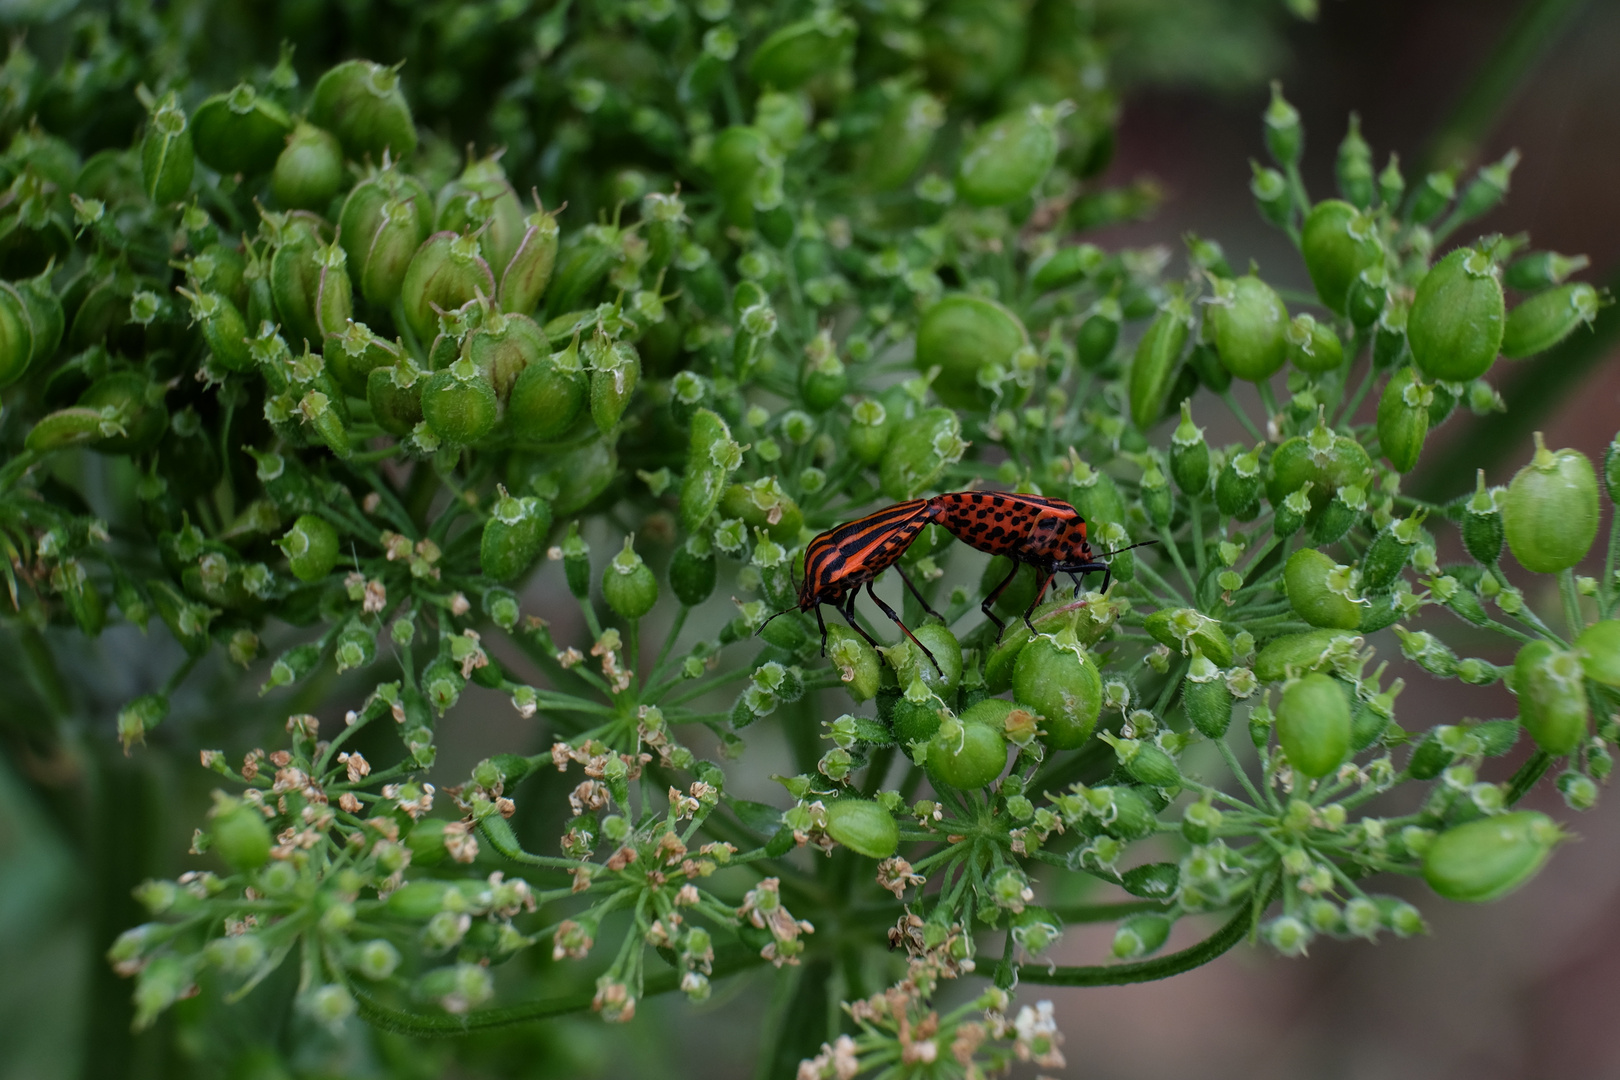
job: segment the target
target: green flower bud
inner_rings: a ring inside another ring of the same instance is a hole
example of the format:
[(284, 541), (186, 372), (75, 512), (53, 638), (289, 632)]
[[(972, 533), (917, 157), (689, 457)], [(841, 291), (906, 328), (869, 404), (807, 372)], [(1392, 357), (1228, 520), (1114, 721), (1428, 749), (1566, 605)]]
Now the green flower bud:
[(210, 813), (211, 850), (219, 855), (234, 871), (243, 872), (263, 867), (269, 859), (272, 837), (268, 824), (258, 809), (240, 799), (215, 791), (214, 805)]
[(339, 554), (339, 537), (336, 528), (323, 518), (313, 514), (305, 514), (300, 516), (278, 543), (288, 558), (292, 571), (300, 580), (308, 582), (321, 580), (329, 574), (336, 564)]
[(1203, 436), (1203, 429), (1193, 425), (1189, 400), (1181, 404), (1181, 422), (1172, 434), (1170, 452), (1171, 475), (1183, 493), (1190, 496), (1200, 496), (1210, 484), (1210, 458), (1208, 445)]
[(880, 470), (880, 482), (883, 493), (897, 502), (913, 498), (931, 486), (948, 465), (959, 461), (967, 445), (961, 438), (961, 423), (954, 411), (946, 408), (930, 408), (899, 426), (885, 451)]
[(846, 797), (833, 800), (826, 807), (828, 836), (844, 846), (869, 858), (882, 859), (893, 855), (898, 848), (899, 836), (898, 826), (891, 814), (878, 803), (864, 799)]
[(1520, 470), (1512, 480), (1501, 505), (1504, 532), (1509, 549), (1524, 568), (1540, 573), (1554, 573), (1576, 566), (1586, 554), (1595, 539), (1599, 520), (1599, 503), (1595, 471), (1589, 459), (1575, 449), (1547, 450), (1540, 431), (1534, 434), (1537, 449), (1531, 463)]
[(1409, 472), (1416, 465), (1429, 429), (1431, 408), (1434, 397), (1433, 388), (1420, 381), (1417, 370), (1410, 366), (1399, 369), (1389, 380), (1380, 398), (1377, 415), (1377, 431), (1384, 456), (1398, 473)]
[(1208, 316), (1214, 329), (1214, 341), (1222, 364), (1234, 377), (1254, 382), (1262, 381), (1280, 369), (1288, 355), (1287, 330), (1289, 325), (1286, 307), (1273, 289), (1253, 274), (1242, 277), (1221, 279), (1214, 284), (1216, 300), (1210, 307)]
[(1520, 291), (1534, 293), (1563, 283), (1567, 277), (1591, 264), (1586, 255), (1566, 256), (1551, 252), (1534, 252), (1517, 259), (1508, 266), (1504, 275), (1505, 284)]
[(189, 961), (171, 953), (165, 953), (155, 957), (139, 971), (136, 988), (133, 995), (135, 1014), (132, 1027), (138, 1031), (146, 1029), (160, 1014), (183, 996), (193, 983)]
[(169, 705), (168, 697), (158, 694), (147, 694), (136, 698), (121, 710), (117, 718), (117, 732), (126, 753), (132, 745), (144, 744), (146, 734), (157, 727), (167, 716)]
[(320, 212), (326, 209), (343, 185), (344, 179), (342, 146), (332, 134), (311, 124), (300, 122), (287, 139), (285, 147), (275, 160), (270, 189), (283, 206)]
[(1594, 623), (1581, 632), (1575, 644), (1585, 676), (1594, 682), (1613, 687), (1620, 687), (1620, 619), (1606, 619)]
[(335, 659), (338, 673), (368, 666), (375, 660), (376, 648), (376, 636), (372, 629), (359, 620), (351, 620), (338, 635), (335, 641)]
[(1372, 205), (1376, 193), (1371, 149), (1361, 135), (1358, 115), (1351, 112), (1347, 132), (1338, 149), (1336, 161), (1335, 174), (1339, 190), (1345, 199), (1359, 209), (1365, 210)]
[(987, 368), (1012, 369), (1015, 355), (1030, 344), (1027, 333), (1015, 314), (993, 300), (956, 292), (931, 305), (924, 314), (917, 328), (914, 361), (919, 371), (926, 373), (937, 366), (941, 371), (931, 386), (944, 404), (957, 409), (982, 410), (994, 400), (981, 384), (980, 376)]
[(1490, 368), (1502, 344), (1505, 319), (1505, 303), (1496, 265), (1487, 254), (1467, 247), (1452, 252), (1434, 266), (1417, 286), (1405, 328), (1415, 364), (1431, 379), (1459, 382), (1478, 378)]
[(517, 579), (529, 570), (541, 553), (552, 522), (551, 509), (546, 501), (533, 497), (515, 498), (507, 494), (504, 487), (499, 487), (500, 495), (482, 532), (480, 543), (480, 564), (484, 575), (496, 581), (507, 582)]
[(1000, 776), (1007, 764), (1007, 743), (1001, 731), (989, 724), (960, 718), (955, 718), (942, 724), (927, 745), (926, 770), (935, 783), (965, 791), (982, 789)]
[(1271, 83), (1271, 101), (1264, 115), (1264, 131), (1267, 147), (1273, 159), (1280, 165), (1289, 166), (1297, 165), (1301, 157), (1303, 145), (1303, 132), (1298, 111), (1283, 98), (1279, 80)]
[(398, 70), (363, 60), (352, 60), (338, 64), (322, 75), (314, 90), (309, 107), (310, 121), (337, 136), (348, 156), (356, 160), (370, 159), (380, 162), (388, 151), (396, 161), (409, 157), (417, 146), (417, 137), (409, 107), (398, 85)]
[(1278, 171), (1251, 160), (1253, 174), (1250, 189), (1256, 201), (1257, 207), (1264, 218), (1278, 227), (1287, 227), (1292, 213), (1292, 200), (1286, 178)]
[(622, 550), (610, 562), (604, 572), (602, 583), (603, 594), (610, 608), (621, 617), (630, 620), (638, 619), (650, 612), (656, 603), (658, 595), (658, 585), (653, 573), (634, 550), (631, 537), (627, 537)]
[(1374, 222), (1349, 203), (1337, 200), (1324, 200), (1313, 207), (1305, 218), (1301, 233), (1301, 248), (1308, 272), (1319, 297), (1335, 314), (1345, 314), (1348, 295), (1352, 285), (1362, 272), (1382, 262), (1383, 254)]
[(1554, 756), (1572, 753), (1588, 732), (1589, 704), (1583, 680), (1583, 666), (1578, 652), (1558, 648), (1542, 639), (1523, 645), (1515, 659), (1512, 688), (1518, 697), (1520, 721), (1541, 749)]
[(1322, 674), (1310, 674), (1285, 685), (1276, 716), (1278, 739), (1290, 763), (1297, 772), (1313, 779), (1327, 776), (1338, 768), (1350, 752), (1351, 722), (1349, 706), (1337, 680)]
[(461, 360), (443, 370), (434, 372), (422, 383), (421, 402), (425, 423), (436, 437), (453, 447), (470, 445), (487, 435), (494, 427), (498, 416), (499, 402), (494, 388), (469, 360)]
[(222, 174), (243, 174), (250, 177), (267, 172), (275, 163), (293, 126), (293, 122), (284, 109), (269, 98), (260, 96), (253, 86), (244, 81), (228, 92), (211, 96), (200, 104), (191, 118), (191, 133), (196, 157)]
[(1013, 670), (1014, 700), (1040, 717), (1045, 743), (1054, 750), (1076, 749), (1088, 741), (1100, 715), (1102, 703), (1102, 681), (1095, 664), (1070, 631), (1057, 635), (1039, 634), (1018, 653)]
[(974, 206), (1005, 206), (1025, 197), (1034, 191), (1056, 162), (1058, 147), (1057, 125), (1064, 113), (1061, 107), (1030, 105), (997, 118), (975, 132), (968, 140), (958, 164), (956, 190), (963, 200)]
[(431, 341), (438, 332), (438, 312), (454, 311), (479, 296), (490, 297), (496, 295), (496, 284), (489, 266), (481, 255), (477, 237), (439, 231), (425, 240), (412, 256), (401, 283), (400, 295), (406, 323), (421, 342)]
[(267, 950), (262, 938), (256, 933), (248, 932), (233, 936), (217, 938), (210, 941), (204, 950), (204, 956), (208, 963), (231, 975), (246, 976), (258, 970), (266, 958)]
[(1287, 330), (1288, 358), (1296, 369), (1313, 374), (1322, 374), (1335, 370), (1344, 363), (1343, 345), (1330, 325), (1320, 322), (1308, 314), (1300, 314), (1293, 319)]
[(1477, 819), (1448, 830), (1433, 840), (1423, 858), (1424, 878), (1435, 892), (1448, 899), (1469, 902), (1484, 902), (1498, 899), (1527, 882), (1540, 868), (1563, 835), (1556, 824), (1545, 815), (1535, 811), (1521, 811)]
[(1313, 626), (1349, 630), (1356, 629), (1360, 625), (1362, 604), (1355, 591), (1356, 573), (1349, 567), (1336, 564), (1332, 558), (1313, 548), (1301, 548), (1291, 555), (1285, 567), (1284, 577), (1289, 602), (1295, 613)]
[(1129, 376), (1128, 391), (1132, 421), (1144, 431), (1153, 425), (1164, 412), (1171, 389), (1180, 370), (1182, 355), (1190, 333), (1191, 319), (1190, 307), (1181, 298), (1172, 298), (1162, 308), (1141, 339), (1134, 354)]
[(151, 112), (141, 146), (141, 165), (143, 189), (153, 204), (168, 205), (181, 201), (190, 190), (194, 172), (194, 150), (191, 131), (177, 94), (171, 91), (158, 102)]
[(601, 340), (587, 349), (590, 361), (590, 407), (592, 416), (598, 427), (605, 434), (611, 433), (619, 422), (639, 382), (641, 371), (640, 359), (634, 348), (624, 342), (608, 342)]
[(1262, 484), (1258, 448), (1253, 451), (1229, 454), (1217, 477), (1215, 489), (1216, 503), (1221, 513), (1244, 521), (1253, 519), (1258, 513)]
[(1094, 305), (1093, 312), (1081, 325), (1076, 337), (1076, 352), (1080, 365), (1091, 372), (1098, 369), (1111, 357), (1118, 341), (1122, 316), (1118, 303), (1110, 298), (1105, 298)]
[(1517, 306), (1508, 314), (1501, 345), (1503, 355), (1513, 359), (1521, 359), (1545, 351), (1565, 339), (1579, 326), (1591, 323), (1602, 304), (1597, 290), (1585, 283), (1571, 283), (1552, 288), (1531, 297)]
[(556, 219), (557, 211), (546, 212), (538, 204), (535, 213), (523, 219), (523, 230), (509, 261), (500, 269), (498, 299), (502, 311), (529, 314), (536, 309), (550, 282), (557, 260), (560, 232)]
[(756, 83), (782, 90), (794, 90), (815, 78), (848, 64), (854, 49), (857, 28), (854, 20), (832, 9), (822, 9), (816, 16), (781, 27), (762, 42), (749, 61), (748, 73)]
[(1363, 483), (1372, 469), (1372, 464), (1365, 450), (1354, 439), (1333, 433), (1321, 421), (1310, 434), (1289, 439), (1276, 449), (1271, 458), (1266, 483), (1267, 497), (1274, 507), (1279, 506), (1288, 495), (1303, 488), (1307, 481), (1312, 485), (1308, 492), (1310, 507), (1306, 520), (1311, 523), (1321, 516), (1341, 486)]
[(1173, 924), (1169, 918), (1159, 914), (1145, 913), (1132, 916), (1123, 921), (1116, 930), (1112, 944), (1112, 954), (1116, 959), (1125, 960), (1151, 955), (1159, 950), (1167, 940)]

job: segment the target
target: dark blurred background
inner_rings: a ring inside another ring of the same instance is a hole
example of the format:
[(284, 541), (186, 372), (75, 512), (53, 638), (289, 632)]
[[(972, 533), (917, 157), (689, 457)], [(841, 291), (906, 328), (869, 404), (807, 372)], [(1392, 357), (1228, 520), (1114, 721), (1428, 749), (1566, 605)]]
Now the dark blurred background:
[[(1159, 8), (1158, 18), (1120, 18), (1120, 27), (1153, 27), (1151, 47), (1122, 47), (1125, 112), (1110, 180), (1153, 176), (1168, 196), (1153, 220), (1104, 234), (1103, 244), (1161, 243), (1178, 253), (1188, 230), (1220, 240), (1235, 267), (1254, 259), (1271, 275), (1309, 285), (1286, 238), (1260, 221), (1248, 195), (1249, 159), (1264, 157), (1259, 119), (1269, 78), (1280, 79), (1307, 127), (1305, 178), (1314, 196), (1331, 191), (1334, 153), (1353, 109), (1381, 167), (1394, 150), (1414, 184), (1428, 165), (1459, 157), (1477, 165), (1516, 147), (1524, 154), (1506, 203), (1481, 225), (1490, 231), (1531, 233), (1537, 247), (1591, 256), (1588, 281), (1611, 283), (1620, 264), (1620, 5), (1609, 0), (1325, 0), (1315, 23), (1281, 18), (1281, 4), (1116, 0), (1100, 5), (1121, 14)], [(1019, 1000), (1053, 999), (1069, 1043), (1070, 1074), (1092, 1080), (1173, 1078), (1499, 1078), (1620, 1076), (1620, 1045), (1605, 1022), (1620, 992), (1620, 804), (1609, 798), (1571, 823), (1578, 835), (1526, 889), (1495, 905), (1472, 907), (1437, 901), (1417, 882), (1380, 885), (1416, 898), (1432, 925), (1429, 937), (1368, 945), (1319, 941), (1302, 961), (1243, 946), (1205, 968), (1162, 983), (1103, 989), (1022, 988)], [(97, 958), (109, 934), (140, 919), (128, 901), (101, 906), (21, 784), (52, 762), (0, 762), (0, 1077), (45, 1080), (85, 1075), (98, 1050), (83, 1042), (100, 994), (128, 995)], [(702, 1009), (671, 999), (648, 1001), (634, 1025), (608, 1028), (589, 1015), (482, 1041), (462, 1065), (448, 1064), (440, 1047), (384, 1040), (388, 1076), (643, 1075), (749, 1077), (772, 984), (769, 974), (724, 983)], [(1598, 459), (1620, 423), (1620, 372), (1609, 311), (1595, 335), (1535, 362), (1498, 364), (1491, 376), (1514, 407), (1506, 416), (1455, 418), (1440, 431), (1408, 490), (1447, 497), (1471, 485), (1475, 465), (1502, 484), (1529, 458), (1531, 429)], [(537, 738), (497, 696), (480, 692), (446, 720), (437, 775), (453, 782), (481, 757)], [(1475, 688), (1411, 677), (1397, 714), (1408, 730), (1467, 716), (1512, 715), (1512, 699), (1502, 688)], [(169, 778), (162, 769), (111, 781), (128, 829), (190, 830)], [(1057, 963), (1096, 964), (1106, 959), (1111, 929), (1072, 927), (1053, 957)], [(109, 636), (101, 648), (150, 652), (155, 670), (167, 670), (166, 642)], [(154, 1040), (177, 1038), (165, 1028), (102, 1053), (163, 1059)], [(1238, 437), (1217, 401), (1197, 406), (1214, 442)], [(767, 734), (751, 737), (749, 775), (777, 772)], [(559, 586), (549, 568), (531, 584), (536, 607)], [(110, 708), (140, 688), (99, 687)], [(1539, 805), (1571, 819), (1546, 784)], [(242, 1079), (288, 1075), (272, 1062)], [(175, 874), (182, 866), (151, 866), (139, 873)], [(1486, 640), (1476, 654), (1507, 660)], [(1377, 641), (1381, 656), (1397, 655), (1393, 641)], [(1496, 761), (1496, 780), (1519, 761)], [(1455, 620), (1446, 631), (1468, 651)], [(776, 798), (768, 785), (744, 797)]]

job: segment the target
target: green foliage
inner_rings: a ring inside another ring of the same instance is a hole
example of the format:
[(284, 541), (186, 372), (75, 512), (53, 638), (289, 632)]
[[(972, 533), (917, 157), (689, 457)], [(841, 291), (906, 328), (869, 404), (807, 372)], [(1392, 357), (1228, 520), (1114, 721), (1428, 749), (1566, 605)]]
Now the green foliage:
[[(1615, 529), (1602, 579), (1574, 577), (1602, 517), (1596, 470), (1576, 451), (1539, 449), (1511, 486), (1427, 504), (1400, 491), (1428, 438), (1461, 405), (1495, 409), (1494, 365), (1550, 347), (1591, 321), (1604, 298), (1566, 277), (1583, 264), (1497, 235), (1447, 243), (1505, 195), (1516, 154), (1474, 175), (1378, 176), (1355, 122), (1337, 156), (1341, 199), (1311, 200), (1298, 173), (1304, 126), (1277, 89), (1262, 128), (1276, 165), (1254, 173), (1260, 212), (1292, 238), (1316, 294), (1283, 293), (1255, 270), (1236, 277), (1216, 241), (1191, 236), (1185, 265), (1160, 248), (1106, 250), (1075, 235), (1140, 215), (1152, 191), (1101, 186), (1115, 112), (1103, 41), (1154, 16), (1070, 3), (822, 6), (649, 3), (342, 6), (375, 57), (319, 66), (209, 50), (207, 29), (141, 7), (81, 18), (57, 73), (18, 42), (3, 68), (0, 232), (0, 520), (9, 627), (47, 700), (32, 741), (55, 746), (70, 706), (49, 648), (85, 657), (95, 637), (158, 621), (180, 647), (96, 739), (144, 755), (189, 746), (172, 719), (197, 672), (260, 662), (270, 729), (209, 733), (253, 742), (243, 757), (202, 749), (216, 791), (183, 875), (136, 889), (146, 917), (108, 950), (144, 1029), (197, 987), (210, 1003), (275, 990), (313, 1036), (378, 1028), (429, 1037), (590, 1009), (615, 1022), (666, 990), (704, 1001), (714, 981), (754, 966), (798, 967), (804, 1002), (854, 997), (828, 1024), (783, 1008), (765, 1049), (799, 1075), (927, 1071), (917, 1026), (930, 1016), (939, 1061), (1062, 1063), (1049, 1005), (1008, 1013), (1014, 981), (1097, 986), (1167, 976), (1212, 959), (1251, 933), (1295, 956), (1315, 938), (1420, 933), (1414, 906), (1366, 891), (1373, 874), (1421, 872), (1443, 897), (1490, 900), (1532, 876), (1561, 834), (1543, 815), (1510, 810), (1557, 758), (1566, 802), (1591, 807), (1617, 738)], [(901, 564), (921, 586), (902, 611), (920, 643), (878, 647), (797, 607), (806, 543), (880, 504), (978, 485), (1041, 493), (1079, 507), (1112, 585), (1057, 597), (1015, 577), (1007, 634), (983, 620), (962, 546), (930, 528)], [(1393, 626), (1404, 659), (1436, 679), (1511, 683), (1520, 716), (1405, 729), (1375, 632)], [(483, 690), (506, 696), (531, 734), (450, 780), (434, 772), (446, 715)], [(1136, 898), (1087, 910), (1119, 925), (1099, 967), (1048, 967), (1065, 891), (1086, 878)], [(737, 797), (758, 766), (748, 742), (781, 735), (796, 763), (773, 805)], [(1555, 631), (1498, 565), (1504, 543), (1524, 570), (1557, 574), (1567, 628)], [(1511, 671), (1449, 647), (1452, 614), (1520, 649)], [(1210, 913), (1223, 925), (1201, 945), (1156, 957), (1178, 919)], [(1524, 727), (1540, 749), (1511, 780), (1480, 777)], [(1211, 446), (1194, 415), (1230, 407), (1251, 441)], [(940, 982), (977, 974), (994, 984), (953, 1011), (932, 1011)], [(1454, 527), (1473, 561), (1441, 567), (1436, 533)], [(1368, 808), (1403, 783), (1424, 789), (1393, 817)], [(1250, 416), (1229, 387), (1256, 383), (1264, 415)], [(505, 148), (456, 160), (464, 138)], [(308, 4), (277, 14), (291, 36)]]

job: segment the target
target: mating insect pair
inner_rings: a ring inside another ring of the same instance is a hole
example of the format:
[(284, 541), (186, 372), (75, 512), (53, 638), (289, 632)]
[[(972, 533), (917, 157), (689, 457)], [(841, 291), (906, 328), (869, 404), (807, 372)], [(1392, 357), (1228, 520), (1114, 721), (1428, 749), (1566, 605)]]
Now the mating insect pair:
[[(926, 524), (938, 524), (960, 540), (981, 551), (1011, 558), (1013, 565), (1008, 575), (984, 598), (980, 609), (1004, 633), (1005, 625), (991, 609), (1024, 564), (1036, 568), (1038, 579), (1036, 594), (1023, 617), (1033, 632), (1030, 616), (1057, 574), (1068, 574), (1079, 590), (1084, 573), (1103, 572), (1103, 591), (1107, 591), (1111, 570), (1092, 550), (1087, 539), (1085, 521), (1071, 504), (1028, 494), (971, 491), (951, 493), (900, 503), (818, 535), (805, 550), (805, 578), (794, 611), (816, 611), (824, 655), (827, 635), (820, 605), (831, 604), (860, 635), (876, 648), (877, 643), (855, 620), (854, 601), (863, 584), (872, 600), (938, 668), (938, 662), (871, 587), (875, 578), (899, 559)], [(895, 566), (903, 581), (929, 614), (939, 618), (901, 567)]]

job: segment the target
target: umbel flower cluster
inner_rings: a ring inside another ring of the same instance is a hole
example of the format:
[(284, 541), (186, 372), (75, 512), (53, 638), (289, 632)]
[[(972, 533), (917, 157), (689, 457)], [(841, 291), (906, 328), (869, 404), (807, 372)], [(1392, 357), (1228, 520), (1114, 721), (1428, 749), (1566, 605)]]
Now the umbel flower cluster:
[[(175, 638), (187, 659), (117, 716), (116, 736), (136, 755), (163, 745), (171, 699), (200, 664), (239, 663), (285, 724), (246, 752), (201, 751), (219, 786), (182, 875), (139, 887), (149, 919), (118, 937), (107, 960), (132, 982), (139, 1026), (197, 990), (236, 999), (292, 964), (299, 1015), (335, 1029), (359, 1019), (427, 1036), (588, 1009), (627, 1022), (647, 996), (675, 990), (701, 1002), (720, 978), (767, 963), (836, 978), (846, 1015), (805, 1036), (800, 1077), (979, 1074), (1017, 1059), (1062, 1064), (1050, 1005), (1013, 1007), (1017, 984), (1102, 985), (1171, 976), (1256, 935), (1290, 957), (1317, 939), (1420, 934), (1420, 909), (1387, 893), (1388, 875), (1419, 875), (1444, 899), (1489, 901), (1531, 877), (1565, 833), (1551, 817), (1515, 806), (1545, 776), (1575, 811), (1593, 806), (1620, 733), (1620, 584), (1612, 526), (1601, 578), (1576, 576), (1620, 481), (1620, 444), (1600, 463), (1538, 442), (1512, 483), (1430, 503), (1401, 492), (1431, 431), (1460, 409), (1500, 410), (1492, 369), (1578, 334), (1608, 299), (1571, 277), (1585, 262), (1467, 228), (1505, 198), (1516, 159), (1408, 179), (1393, 157), (1380, 169), (1353, 121), (1338, 150), (1336, 195), (1305, 190), (1299, 115), (1276, 93), (1251, 187), (1261, 214), (1291, 238), (1315, 291), (1287, 292), (1198, 236), (1184, 251), (1096, 247), (1083, 234), (1146, 211), (1151, 188), (1102, 186), (1115, 105), (1087, 4), (952, 3), (950, 20), (908, 4), (641, 3), (467, 6), (522, 41), (532, 63), (490, 106), (486, 129), (510, 148), (459, 153), (412, 114), (423, 101), (448, 125), (462, 76), (351, 59), (301, 78), (292, 53), (216, 91), (157, 45), (181, 31), (137, 12), (76, 24), (76, 96), (20, 43), (0, 71), (7, 136), (0, 224), (0, 520), (8, 622), (96, 635), (117, 620)], [(1026, 566), (984, 620), (980, 601), (1010, 572), (929, 525), (900, 560), (917, 588), (900, 613), (919, 645), (873, 621), (887, 648), (793, 608), (813, 535), (888, 503), (971, 487), (1038, 493), (1076, 506), (1113, 579), (1039, 604)], [(509, 697), (527, 735), (460, 778), (434, 773), (440, 723), (471, 685)], [(1509, 686), (1517, 715), (1402, 717), (1392, 661), (1430, 678)], [(785, 740), (797, 765), (769, 804), (732, 794), (757, 736)], [(1112, 956), (1061, 967), (1042, 957), (1071, 921), (1113, 922)], [(1229, 410), (1248, 438), (1211, 446), (1195, 416)], [(1447, 645), (1460, 628), (1496, 635), (1498, 664)], [(1556, 611), (1509, 580), (1520, 569), (1557, 579)], [(954, 1012), (935, 993), (965, 977), (990, 981)], [(1468, 559), (1443, 565), (1436, 551), (1458, 531)], [(1195, 945), (1162, 951), (1184, 917)], [(556, 587), (523, 590), (552, 561)], [(89, 475), (119, 496), (88, 503)]]

